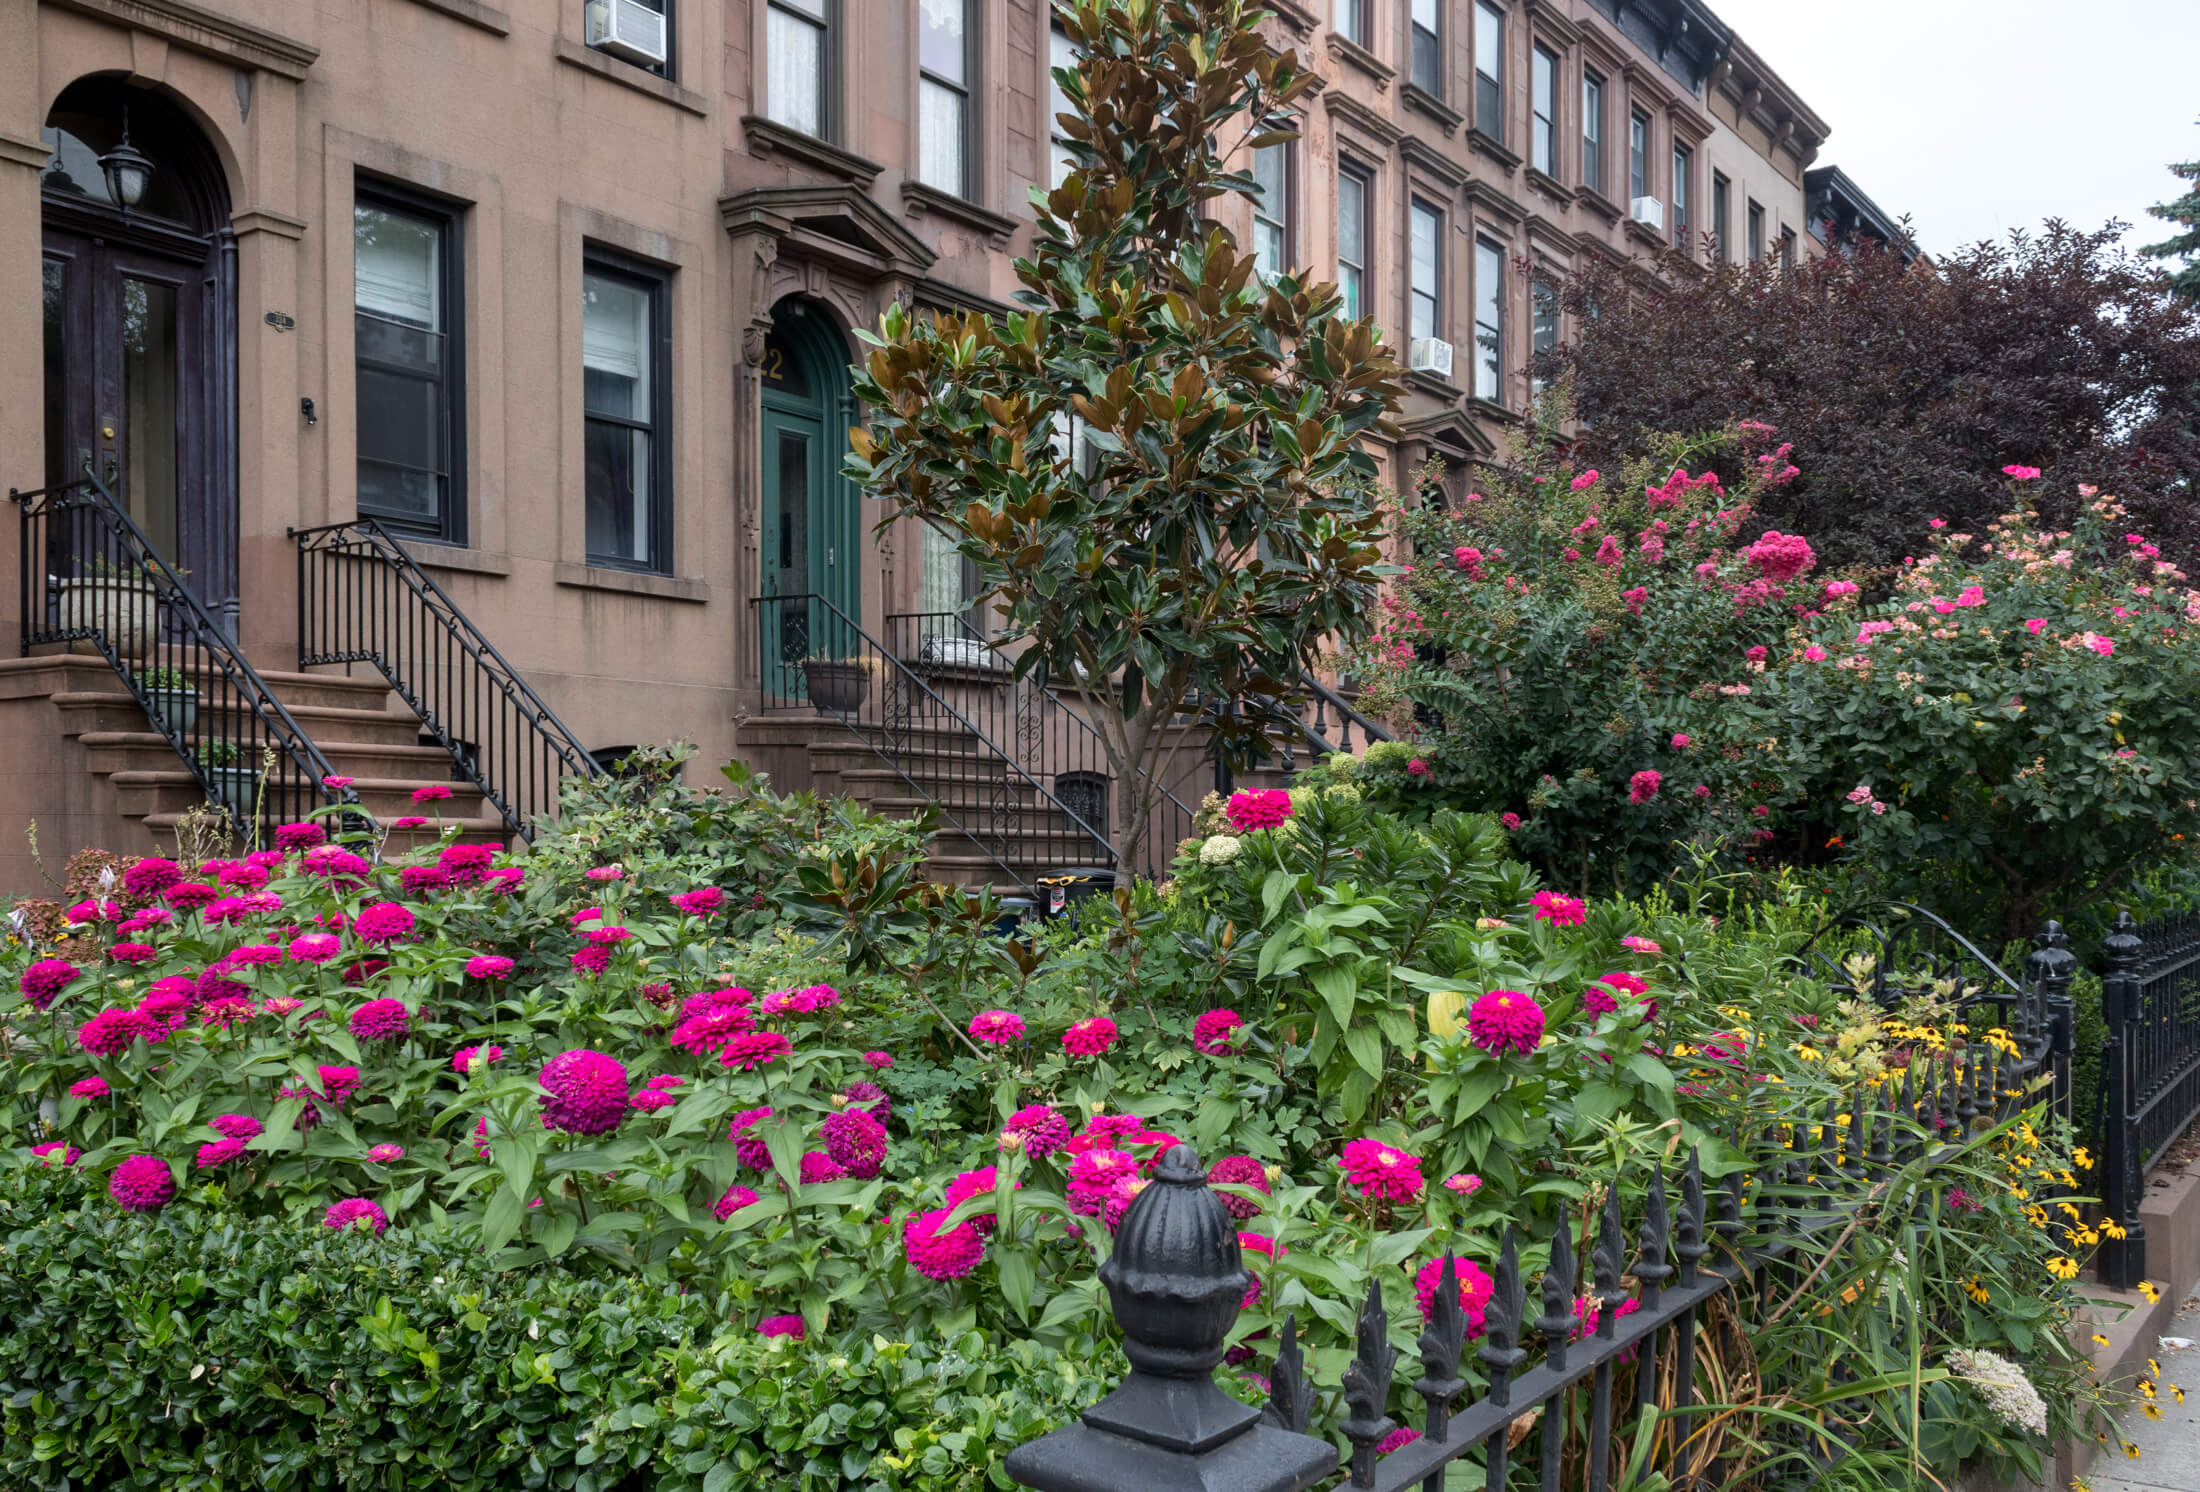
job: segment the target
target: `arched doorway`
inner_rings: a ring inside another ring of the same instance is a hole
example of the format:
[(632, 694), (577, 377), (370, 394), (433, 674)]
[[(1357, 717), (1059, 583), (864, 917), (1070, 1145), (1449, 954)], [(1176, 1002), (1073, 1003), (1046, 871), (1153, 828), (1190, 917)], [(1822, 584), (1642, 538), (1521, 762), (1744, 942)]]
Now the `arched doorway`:
[(846, 347), (837, 327), (821, 309), (798, 297), (775, 305), (761, 369), (761, 583), (763, 603), (764, 655), (773, 678), (766, 685), (789, 697), (800, 693), (804, 660), (855, 656), (861, 651), (849, 625), (862, 625), (860, 498), (840, 472), (853, 410)]
[[(45, 481), (74, 481), (88, 464), (208, 607), (234, 623), (236, 585), (235, 386), (235, 247), (226, 182), (213, 148), (196, 124), (169, 99), (109, 75), (75, 81), (58, 97), (42, 132), (51, 157), (41, 179), (45, 402)], [(134, 154), (140, 175), (136, 191), (121, 167)]]

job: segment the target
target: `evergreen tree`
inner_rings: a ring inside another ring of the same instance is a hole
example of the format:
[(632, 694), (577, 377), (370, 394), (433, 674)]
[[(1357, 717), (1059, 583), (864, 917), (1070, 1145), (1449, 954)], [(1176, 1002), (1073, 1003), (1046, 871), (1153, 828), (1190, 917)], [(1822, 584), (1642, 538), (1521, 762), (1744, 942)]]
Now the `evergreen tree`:
[(2150, 257), (2184, 261), (2171, 271), (2171, 284), (2175, 293), (2188, 299), (2200, 300), (2200, 160), (2169, 165), (2170, 173), (2191, 186), (2180, 198), (2148, 208), (2151, 214), (2181, 227), (2183, 231), (2160, 243), (2144, 247), (2141, 252)]

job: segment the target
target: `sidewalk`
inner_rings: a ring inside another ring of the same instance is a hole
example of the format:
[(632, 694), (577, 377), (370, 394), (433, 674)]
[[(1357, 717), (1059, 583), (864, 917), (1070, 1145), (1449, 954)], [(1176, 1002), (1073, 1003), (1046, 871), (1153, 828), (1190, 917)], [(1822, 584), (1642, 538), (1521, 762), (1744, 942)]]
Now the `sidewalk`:
[[(2136, 1404), (2121, 1416), (2122, 1438), (2140, 1447), (2140, 1458), (2130, 1460), (2113, 1441), (2095, 1457), (2092, 1472), (2081, 1481), (2094, 1492), (2192, 1492), (2200, 1487), (2200, 1347), (2181, 1351), (2153, 1351), (2162, 1368), (2159, 1395), (2161, 1419), (2152, 1421)], [(2200, 1340), (2200, 1296), (2188, 1301), (2163, 1334)], [(2172, 1384), (2185, 1388), (2188, 1401), (2180, 1406), (2169, 1389)]]

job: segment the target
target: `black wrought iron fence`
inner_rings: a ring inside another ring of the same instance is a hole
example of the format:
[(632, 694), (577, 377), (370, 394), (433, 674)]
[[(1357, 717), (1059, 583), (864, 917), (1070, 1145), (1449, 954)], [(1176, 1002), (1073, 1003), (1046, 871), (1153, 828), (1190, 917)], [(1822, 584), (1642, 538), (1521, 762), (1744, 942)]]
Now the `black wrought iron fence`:
[(2106, 1037), (2101, 1052), (2102, 1209), (2125, 1230), (2124, 1238), (2105, 1241), (2098, 1257), (2101, 1280), (2112, 1288), (2131, 1289), (2147, 1276), (2147, 1237), (2139, 1213), (2146, 1167), (2200, 1115), (2200, 914), (2178, 913), (2139, 926), (2123, 911), (2102, 944), (2108, 971), (2101, 984)]
[(602, 770), (591, 753), (392, 534), (370, 517), (290, 533), (297, 544), (300, 666), (368, 664), (419, 716), (426, 730), (448, 752), (458, 777), (477, 785), (515, 833), (532, 838), (536, 823), (556, 810), (563, 778), (597, 776)]
[[(1905, 1070), (1901, 1087), (1856, 1092), (1847, 1107), (1777, 1115), (1759, 1135), (1735, 1137), (1755, 1150), (1777, 1146), (1752, 1181), (1736, 1170), (1708, 1185), (1695, 1149), (1682, 1171), (1676, 1212), (1662, 1162), (1653, 1162), (1633, 1226), (1623, 1215), (1618, 1184), (1608, 1185), (1583, 1289), (1568, 1217), (1552, 1227), (1538, 1291), (1542, 1312), (1530, 1323), (1519, 1239), (1506, 1230), (1475, 1356), (1486, 1372), (1486, 1388), (1469, 1403), (1462, 1362), (1468, 1337), (1454, 1265), (1447, 1259), (1418, 1348), (1419, 1436), (1398, 1445), (1392, 1404), (1397, 1362), (1379, 1280), (1356, 1316), (1356, 1353), (1341, 1377), (1348, 1485), (1377, 1492), (1445, 1492), (1460, 1472), (1494, 1492), (1513, 1486), (1605, 1492), (1614, 1482), (1613, 1452), (1651, 1412), (1675, 1425), (1662, 1472), (1674, 1487), (1700, 1492), (1726, 1484), (1707, 1437), (1693, 1435), (1699, 1338), (1723, 1327), (1709, 1310), (1715, 1300), (1800, 1286), (1802, 1256), (1840, 1249), (1859, 1208), (1887, 1204), (1899, 1179), (1915, 1179), (1976, 1129), (2039, 1101), (2057, 1058), (2047, 975), (2038, 967), (2007, 1003), (2010, 1040), (1968, 1040), (1960, 1054), (1922, 1055)], [(1325, 1484), (1341, 1466), (1337, 1448), (1309, 1433), (1316, 1394), (1296, 1337), (1296, 1317), (1286, 1318), (1264, 1411), (1239, 1403), (1211, 1381), (1248, 1282), (1233, 1224), (1189, 1147), (1177, 1147), (1125, 1213), (1101, 1272), (1134, 1369), (1128, 1380), (1074, 1424), (1016, 1448), (1006, 1463), (1012, 1477), (1039, 1492), (1128, 1492), (1153, 1486), (1227, 1487), (1236, 1492), (1295, 1492)], [(1837, 1426), (1784, 1449), (1822, 1464), (1847, 1454)]]
[[(195, 780), (197, 794), (226, 813), (249, 844), (263, 842), (273, 827), (334, 803), (357, 804), (356, 792), (327, 785), (334, 769), (216, 618), (189, 589), (185, 577), (162, 556), (113, 493), (93, 475), (73, 482), (9, 495), (20, 507), (19, 578), (23, 652), (45, 645), (85, 643), (103, 657)], [(348, 826), (363, 829), (372, 823), (362, 809), (345, 816)]]

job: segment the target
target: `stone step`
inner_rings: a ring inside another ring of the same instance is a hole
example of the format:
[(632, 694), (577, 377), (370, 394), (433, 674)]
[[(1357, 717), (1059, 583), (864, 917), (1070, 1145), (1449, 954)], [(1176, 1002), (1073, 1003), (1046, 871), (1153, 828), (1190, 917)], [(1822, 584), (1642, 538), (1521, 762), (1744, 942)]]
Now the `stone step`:
[[(336, 739), (372, 744), (417, 745), (423, 728), (415, 715), (386, 710), (307, 704), (285, 705), (309, 740)], [(148, 729), (151, 721), (132, 695), (118, 689), (114, 691), (70, 691), (50, 696), (60, 715), (63, 735), (78, 735), (90, 732), (125, 732)], [(202, 737), (220, 733), (221, 715), (202, 697), (198, 711), (203, 725), (194, 727), (194, 735)]]
[[(446, 783), (451, 798), (419, 806), (412, 801), (412, 792), (425, 784), (418, 778), (358, 778), (352, 785), (363, 809), (379, 821), (409, 816), (450, 819), (471, 819), (492, 814), (479, 789), (468, 783)], [(192, 770), (170, 757), (174, 765), (112, 772), (107, 777), (122, 799), (124, 813), (143, 816), (181, 812), (204, 801), (205, 794)], [(282, 783), (295, 783), (296, 777), (285, 770), (276, 780)]]
[[(381, 742), (356, 742), (316, 738), (315, 743), (337, 774), (363, 778), (412, 780), (417, 783), (448, 782), (452, 760), (441, 747)], [(86, 731), (79, 736), (94, 771), (115, 772), (162, 768), (176, 761), (177, 755), (165, 736), (153, 731)]]
[[(491, 814), (461, 819), (445, 818), (440, 829), (433, 820), (420, 829), (396, 829), (385, 823), (384, 856), (393, 856), (446, 842), (507, 844), (512, 835), (500, 815)], [(177, 812), (148, 814), (142, 821), (148, 831), (157, 836), (166, 835), (172, 845), (182, 814)]]

